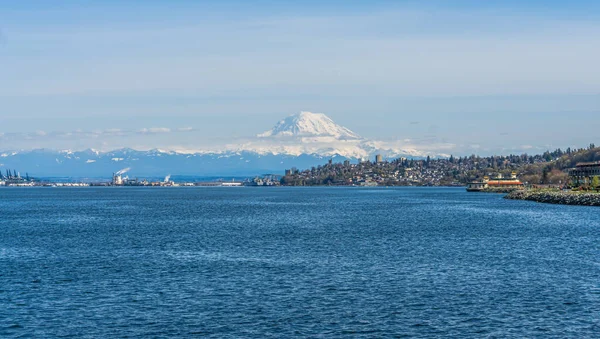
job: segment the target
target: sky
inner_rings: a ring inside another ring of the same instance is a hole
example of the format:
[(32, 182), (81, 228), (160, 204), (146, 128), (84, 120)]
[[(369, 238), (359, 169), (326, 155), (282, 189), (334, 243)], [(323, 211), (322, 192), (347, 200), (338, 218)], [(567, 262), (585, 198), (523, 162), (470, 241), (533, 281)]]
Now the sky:
[(534, 153), (559, 147), (583, 147), (598, 140), (600, 125), (600, 1), (297, 1), (293, 2), (269, 1), (25, 1), (0, 2), (0, 150), (41, 148), (72, 149), (94, 148), (104, 150), (127, 147), (140, 149), (213, 148), (261, 133), (286, 116), (302, 111), (321, 112), (366, 138), (382, 140), (409, 140), (416, 148), (431, 149), (433, 145), (445, 145), (445, 153), (482, 155), (522, 152)]

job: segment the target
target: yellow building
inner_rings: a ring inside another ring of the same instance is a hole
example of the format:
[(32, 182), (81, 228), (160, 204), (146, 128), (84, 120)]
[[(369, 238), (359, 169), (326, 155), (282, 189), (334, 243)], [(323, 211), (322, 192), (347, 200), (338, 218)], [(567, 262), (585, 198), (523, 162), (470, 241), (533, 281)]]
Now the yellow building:
[(506, 191), (510, 190), (523, 189), (524, 185), (521, 181), (517, 179), (516, 172), (512, 172), (510, 178), (505, 178), (500, 174), (495, 178), (491, 180), (486, 176), (482, 181), (472, 182), (467, 183), (467, 187), (466, 188), (468, 192), (476, 192), (488, 190), (493, 191)]

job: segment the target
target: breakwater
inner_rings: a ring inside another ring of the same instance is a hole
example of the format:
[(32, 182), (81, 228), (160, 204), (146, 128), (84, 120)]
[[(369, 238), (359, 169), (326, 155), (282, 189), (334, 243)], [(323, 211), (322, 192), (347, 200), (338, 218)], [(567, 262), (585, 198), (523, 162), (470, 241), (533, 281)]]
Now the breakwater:
[(546, 191), (524, 190), (514, 191), (506, 195), (504, 199), (522, 200), (526, 200), (544, 203), (570, 205), (597, 206), (600, 206), (600, 193), (588, 193), (557, 191)]

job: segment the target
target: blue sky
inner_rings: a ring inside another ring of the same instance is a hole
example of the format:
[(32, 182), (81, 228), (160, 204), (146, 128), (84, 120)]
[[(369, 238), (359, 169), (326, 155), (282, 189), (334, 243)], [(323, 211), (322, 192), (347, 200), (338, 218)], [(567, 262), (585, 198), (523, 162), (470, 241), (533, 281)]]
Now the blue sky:
[(418, 145), (451, 144), (455, 154), (529, 152), (555, 147), (582, 146), (596, 142), (600, 125), (600, 43), (600, 4), (594, 1), (451, 1), (342, 1), (309, 1), (286, 3), (271, 1), (92, 1), (54, 1), (0, 2), (0, 149), (31, 148), (172, 148), (178, 145), (197, 149), (250, 136), (267, 129), (283, 117), (304, 110), (320, 112), (367, 138), (409, 140)]

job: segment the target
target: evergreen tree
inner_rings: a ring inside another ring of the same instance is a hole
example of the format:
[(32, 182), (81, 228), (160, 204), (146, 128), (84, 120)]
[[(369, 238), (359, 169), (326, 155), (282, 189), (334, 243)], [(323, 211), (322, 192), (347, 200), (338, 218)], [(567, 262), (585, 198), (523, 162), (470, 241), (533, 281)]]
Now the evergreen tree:
[(548, 177), (549, 171), (548, 167), (544, 167), (542, 172), (542, 176), (541, 183), (544, 184), (548, 183)]

